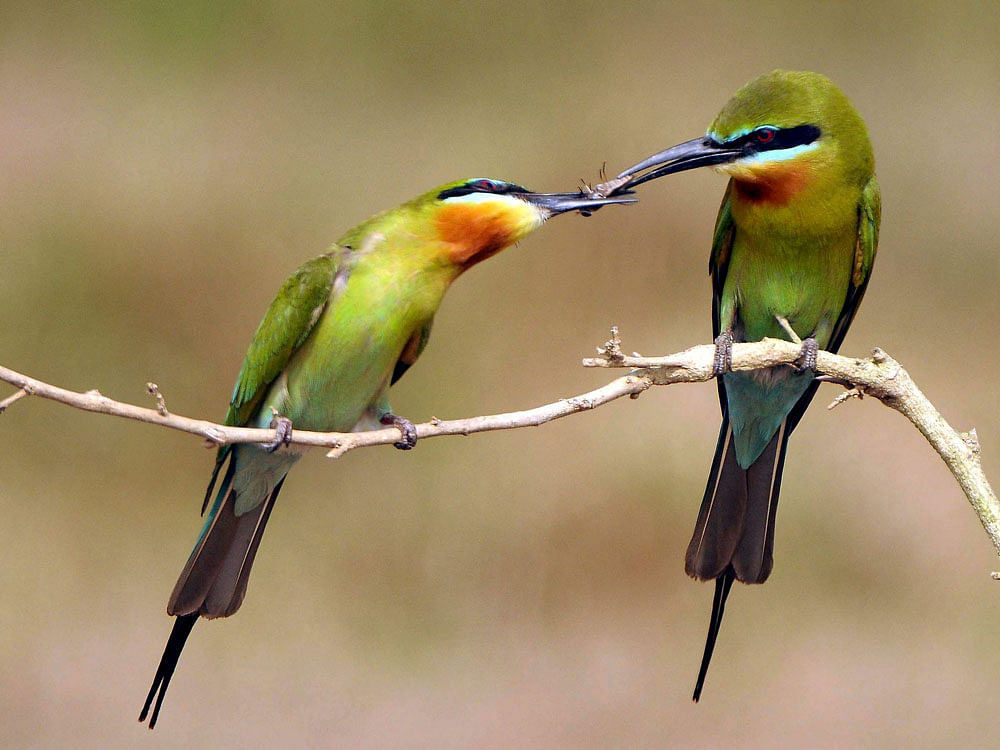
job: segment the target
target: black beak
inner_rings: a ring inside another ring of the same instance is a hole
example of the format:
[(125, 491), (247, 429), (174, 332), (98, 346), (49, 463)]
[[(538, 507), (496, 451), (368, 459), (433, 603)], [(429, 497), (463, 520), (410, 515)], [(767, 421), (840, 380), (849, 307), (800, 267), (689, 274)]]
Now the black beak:
[(567, 193), (536, 193), (530, 192), (519, 194), (524, 200), (547, 211), (552, 215), (573, 211), (580, 211), (585, 217), (604, 205), (637, 203), (639, 199), (620, 195), (608, 197), (596, 195), (589, 195), (582, 191)]
[[(701, 137), (674, 146), (651, 156), (621, 173), (618, 178), (633, 177), (621, 188), (630, 188), (665, 175), (700, 167), (730, 162), (742, 155), (742, 151), (716, 142), (707, 137)], [(640, 176), (635, 176), (640, 172), (652, 168), (652, 170)]]

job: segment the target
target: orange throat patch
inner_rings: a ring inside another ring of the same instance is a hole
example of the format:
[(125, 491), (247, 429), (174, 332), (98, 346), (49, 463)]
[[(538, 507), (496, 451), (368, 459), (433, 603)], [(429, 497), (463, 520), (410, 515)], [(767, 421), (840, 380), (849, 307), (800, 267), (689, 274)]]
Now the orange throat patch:
[(752, 172), (748, 171), (733, 176), (734, 191), (740, 199), (749, 203), (765, 203), (775, 205), (784, 205), (804, 190), (810, 181), (810, 171), (801, 165), (784, 164), (769, 166), (765, 169), (760, 169)]
[(457, 204), (442, 207), (435, 218), (435, 224), (439, 236), (448, 246), (448, 258), (457, 265), (468, 266), (491, 257), (511, 243), (514, 232), (510, 219), (506, 212), (488, 204)]

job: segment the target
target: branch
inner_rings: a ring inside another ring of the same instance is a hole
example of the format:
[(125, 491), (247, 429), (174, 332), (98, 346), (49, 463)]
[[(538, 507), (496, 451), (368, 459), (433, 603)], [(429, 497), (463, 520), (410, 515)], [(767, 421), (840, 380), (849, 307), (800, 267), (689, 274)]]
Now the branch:
[[(116, 416), (162, 426), (203, 437), (215, 445), (272, 442), (276, 436), (276, 430), (230, 426), (173, 414), (167, 410), (164, 398), (155, 384), (147, 383), (147, 391), (156, 398), (157, 409), (145, 408), (113, 400), (94, 390), (81, 393), (57, 387), (0, 366), (0, 380), (16, 386), (19, 390), (0, 403), (0, 414), (9, 405), (28, 395), (42, 397), (86, 411)], [(523, 411), (453, 420), (432, 419), (426, 423), (416, 425), (418, 439), (450, 435), (462, 435), (540, 425), (571, 414), (595, 408), (623, 396), (637, 394), (651, 386), (649, 381), (629, 374), (618, 378), (602, 387), (577, 396)], [(345, 433), (293, 430), (289, 444), (330, 448), (327, 457), (337, 458), (355, 448), (396, 443), (400, 438), (399, 428), (391, 427), (370, 431)]]
[[(1000, 552), (1000, 504), (983, 471), (980, 458), (980, 445), (975, 430), (962, 434), (953, 429), (920, 390), (900, 364), (880, 349), (874, 349), (871, 359), (855, 359), (820, 351), (817, 358), (817, 371), (826, 379), (846, 386), (851, 389), (837, 397), (827, 408), (832, 409), (850, 397), (873, 396), (908, 419), (928, 441), (948, 467), (973, 507), (996, 549)], [(600, 351), (604, 356), (583, 360), (584, 367), (633, 367), (632, 376), (649, 380), (652, 385), (711, 380), (714, 345), (702, 345), (665, 357), (624, 356), (621, 352), (616, 330), (612, 328), (612, 338)], [(731, 369), (743, 371), (784, 364), (794, 364), (801, 354), (800, 346), (784, 340), (766, 339), (759, 342), (733, 344)], [(992, 577), (1000, 579), (1000, 573), (994, 573)]]
[[(829, 409), (851, 397), (873, 396), (909, 419), (943, 459), (971, 503), (995, 547), (1000, 553), (1000, 505), (981, 468), (979, 443), (975, 431), (960, 434), (954, 430), (926, 398), (899, 363), (877, 348), (870, 359), (855, 359), (819, 351), (816, 369), (823, 379), (842, 384), (850, 389), (836, 398)], [(534, 426), (597, 407), (626, 396), (636, 398), (651, 386), (687, 382), (701, 382), (713, 379), (714, 345), (701, 345), (664, 357), (624, 356), (616, 329), (612, 329), (612, 337), (599, 352), (602, 356), (583, 360), (585, 367), (629, 368), (633, 371), (595, 390), (528, 410), (454, 420), (433, 420), (416, 426), (418, 439)], [(156, 400), (156, 410), (114, 401), (95, 390), (81, 393), (59, 388), (0, 366), (0, 380), (12, 384), (19, 390), (0, 402), (0, 412), (26, 396), (39, 396), (81, 409), (155, 424), (201, 436), (215, 445), (235, 443), (266, 443), (275, 439), (275, 430), (228, 426), (172, 414), (155, 384), (147, 384), (147, 390)], [(290, 443), (330, 448), (327, 457), (336, 458), (356, 448), (395, 443), (401, 432), (395, 427), (364, 432), (328, 433), (294, 430)], [(759, 342), (733, 344), (731, 369), (742, 371), (794, 364), (800, 355), (800, 346), (787, 341), (768, 339)]]

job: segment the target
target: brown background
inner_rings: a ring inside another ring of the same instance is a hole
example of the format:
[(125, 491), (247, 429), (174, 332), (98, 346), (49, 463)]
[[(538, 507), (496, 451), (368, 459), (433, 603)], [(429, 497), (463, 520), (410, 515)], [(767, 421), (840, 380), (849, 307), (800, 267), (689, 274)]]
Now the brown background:
[[(681, 562), (709, 466), (719, 421), (715, 387), (710, 384), (664, 389), (535, 430), (428, 441), (408, 455), (377, 447), (328, 463), (317, 453), (297, 466), (268, 529), (245, 607), (231, 620), (198, 625), (152, 737), (134, 722), (170, 626), (163, 605), (200, 525), (196, 514), (212, 459), (195, 438), (36, 401), (21, 402), (0, 420), (0, 697), (3, 746), (296, 746), (479, 747), (995, 745), (1000, 586), (987, 575), (998, 563), (980, 525), (942, 464), (905, 420), (870, 401), (824, 412), (836, 389), (825, 389), (792, 441), (778, 523), (775, 573), (766, 587), (735, 589), (702, 704), (690, 703), (713, 592), (685, 578)], [(66, 10), (56, 3), (0, 10), (0, 363), (52, 382), (143, 403), (145, 381), (156, 380), (176, 413), (220, 419), (248, 338), (283, 277), (352, 224), (444, 181), (480, 175), (515, 180), (538, 190), (562, 190), (699, 134), (742, 82), (775, 67), (815, 69), (833, 77), (868, 120), (886, 207), (875, 278), (843, 352), (862, 356), (878, 344), (900, 359), (956, 427), (978, 427), (987, 473), (1000, 480), (997, 211), (1000, 103), (1000, 14), (997, 4), (631, 3), (470, 3), (437, 5), (381, 2), (348, 4), (152, 4), (126, 10)], [(429, 350), (392, 395), (396, 410), (416, 420), (519, 409), (589, 389), (610, 377), (578, 366), (618, 323), (628, 350), (662, 354), (710, 339), (707, 249), (724, 180), (706, 169), (649, 185), (639, 206), (562, 219), (460, 280), (443, 305)]]

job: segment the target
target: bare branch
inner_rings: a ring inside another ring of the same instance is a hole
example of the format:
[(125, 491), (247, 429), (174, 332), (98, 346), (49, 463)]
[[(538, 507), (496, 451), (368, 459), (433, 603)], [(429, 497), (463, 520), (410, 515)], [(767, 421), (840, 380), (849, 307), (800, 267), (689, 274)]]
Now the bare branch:
[[(215, 445), (242, 443), (268, 443), (276, 438), (276, 430), (229, 426), (181, 416), (167, 412), (159, 390), (147, 385), (147, 391), (158, 397), (158, 409), (154, 410), (116, 401), (93, 390), (82, 393), (59, 388), (0, 366), (0, 379), (22, 389), (0, 404), (12, 403), (23, 397), (24, 393), (52, 400), (86, 411), (116, 416), (171, 428), (203, 437)], [(445, 421), (436, 419), (416, 426), (418, 439), (449, 435), (461, 435), (539, 425), (577, 412), (591, 409), (627, 395), (636, 395), (650, 386), (650, 381), (627, 374), (598, 389), (536, 408), (516, 412)], [(392, 444), (399, 440), (399, 431), (395, 426), (384, 429), (353, 433), (293, 431), (289, 444), (330, 448), (327, 457), (336, 458), (353, 449), (366, 446)]]
[(29, 391), (23, 388), (21, 388), (10, 396), (0, 401), (0, 413), (2, 413), (10, 406), (26, 396), (29, 395)]
[[(952, 428), (926, 398), (899, 363), (877, 348), (870, 359), (855, 359), (819, 351), (816, 368), (823, 378), (851, 388), (835, 400), (831, 407), (853, 396), (871, 395), (909, 419), (946, 463), (977, 513), (994, 546), (1000, 551), (1000, 505), (981, 468), (979, 443), (975, 431), (960, 434)], [(603, 356), (583, 360), (586, 367), (629, 368), (633, 371), (595, 390), (523, 411), (453, 420), (433, 420), (416, 426), (418, 439), (536, 426), (628, 396), (634, 399), (651, 386), (712, 380), (715, 345), (701, 345), (663, 357), (624, 356), (616, 329), (610, 339), (599, 351)], [(0, 412), (27, 395), (50, 399), (80, 409), (156, 424), (201, 436), (218, 445), (230, 443), (268, 443), (276, 438), (276, 430), (228, 426), (168, 413), (159, 390), (149, 383), (148, 390), (157, 400), (157, 410), (118, 402), (93, 390), (82, 394), (53, 386), (0, 366), (0, 379), (20, 389), (0, 402)], [(355, 448), (396, 443), (399, 439), (399, 429), (393, 427), (371, 431), (350, 433), (324, 433), (294, 430), (290, 443), (330, 448), (327, 456), (335, 458)], [(800, 346), (787, 341), (766, 338), (762, 342), (733, 344), (731, 369), (742, 371), (794, 364), (801, 355)]]
[[(953, 429), (919, 389), (899, 363), (879, 349), (875, 349), (870, 359), (855, 359), (820, 351), (817, 358), (817, 371), (839, 383), (849, 383), (855, 392), (849, 395), (870, 395), (902, 414), (921, 432), (948, 467), (973, 507), (996, 549), (1000, 552), (1000, 504), (982, 469), (979, 443), (975, 431), (960, 433)], [(632, 376), (648, 378), (655, 385), (679, 382), (693, 382), (711, 380), (714, 345), (701, 345), (673, 355), (653, 358), (632, 357), (584, 359), (583, 365), (591, 367), (633, 367)], [(782, 340), (766, 339), (760, 342), (733, 344), (732, 370), (752, 370), (775, 365), (795, 363), (801, 354), (799, 345)]]

